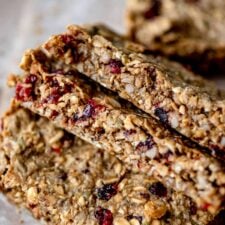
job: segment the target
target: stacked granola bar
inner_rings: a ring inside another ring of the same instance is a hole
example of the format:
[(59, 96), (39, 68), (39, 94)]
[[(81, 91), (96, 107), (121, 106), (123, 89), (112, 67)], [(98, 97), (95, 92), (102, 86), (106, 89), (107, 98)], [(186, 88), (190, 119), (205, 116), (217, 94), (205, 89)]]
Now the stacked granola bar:
[(225, 55), (225, 34), (224, 30), (225, 14), (224, 15), (225, 4), (224, 0), (141, 0), (127, 0), (127, 4), (126, 21), (128, 33), (132, 39), (144, 44), (153, 52), (162, 54), (186, 64), (192, 67), (194, 70), (209, 74), (224, 71)]
[(171, 224), (175, 225), (188, 224), (204, 224), (212, 219), (212, 215), (205, 210), (199, 210), (192, 199), (179, 192), (174, 192), (171, 188), (167, 188), (160, 182), (151, 176), (146, 175), (129, 171), (122, 162), (106, 152), (82, 141), (74, 136), (61, 129), (55, 127), (51, 122), (13, 104), (10, 110), (2, 120), (2, 126), (0, 146), (0, 184), (1, 188), (10, 199), (17, 204), (22, 205), (29, 209), (36, 218), (47, 220), (48, 224), (93, 224), (110, 225), (108, 224), (123, 225), (132, 224), (136, 225), (143, 224)]
[[(158, 56), (151, 55), (148, 49), (121, 36), (102, 25), (84, 26), (71, 25), (66, 32), (52, 37), (41, 46), (27, 51), (22, 58), (20, 66), (23, 71), (21, 75), (10, 74), (8, 85), (14, 87), (15, 95), (10, 108), (3, 117), (0, 123), (0, 189), (13, 202), (30, 210), (35, 217), (53, 225), (89, 225), (167, 225), (225, 225), (224, 215), (225, 199), (225, 167), (223, 161), (225, 157), (225, 93), (219, 90), (211, 83), (187, 70), (180, 64)], [(155, 7), (162, 1), (142, 1), (139, 6), (151, 4)], [(129, 3), (136, 5), (136, 0)]]

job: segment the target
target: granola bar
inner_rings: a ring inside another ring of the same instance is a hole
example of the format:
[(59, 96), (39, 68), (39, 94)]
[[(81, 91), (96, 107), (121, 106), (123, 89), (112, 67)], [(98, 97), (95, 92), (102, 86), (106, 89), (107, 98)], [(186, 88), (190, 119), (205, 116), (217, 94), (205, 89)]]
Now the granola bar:
[(23, 76), (11, 77), (10, 83), (16, 83), (16, 98), (22, 105), (39, 114), (46, 117), (55, 122), (59, 126), (66, 129), (74, 134), (96, 146), (115, 154), (117, 157), (135, 171), (142, 172), (158, 179), (177, 191), (183, 192), (195, 200), (198, 208), (210, 211), (212, 213), (216, 213), (223, 205), (223, 200), (225, 196), (225, 171), (223, 166), (216, 159), (208, 157), (208, 155), (200, 152), (206, 149), (198, 149), (191, 141), (186, 140), (175, 132), (165, 128), (160, 122), (151, 117), (96, 83), (83, 76), (75, 71), (68, 71), (66, 74), (59, 70), (52, 72), (54, 61), (52, 62), (44, 55), (42, 51), (31, 51), (28, 59), (30, 70)]
[[(144, 51), (142, 46), (136, 45), (107, 30), (106, 28), (93, 26), (86, 30), (76, 26), (70, 26), (66, 33), (54, 36), (49, 41), (36, 51), (42, 52), (43, 58), (48, 57), (53, 62), (49, 66), (53, 72), (59, 70), (65, 72), (76, 69), (80, 72), (91, 78), (107, 88), (117, 92), (121, 97), (131, 102), (138, 107), (169, 126), (200, 144), (210, 149), (212, 155), (219, 157), (225, 158), (225, 94), (219, 91), (207, 81), (191, 73), (178, 64), (170, 62), (162, 58), (158, 58), (139, 53)], [(26, 71), (32, 72), (30, 69), (31, 56), (28, 52), (22, 59), (21, 67)]]
[(187, 224), (192, 225), (203, 225), (208, 223), (213, 218), (211, 214), (197, 208), (194, 202), (188, 197), (165, 187), (162, 183), (152, 177), (137, 173), (132, 173), (125, 168), (124, 164), (105, 151), (96, 148), (67, 133), (61, 129), (57, 128), (51, 123), (45, 119), (33, 114), (25, 109), (19, 108), (14, 106), (2, 120), (2, 129), (0, 143), (0, 188), (7, 195), (9, 199), (19, 205), (27, 207), (33, 214), (36, 218), (45, 220), (49, 224), (66, 225), (78, 224), (93, 225), (97, 224), (104, 225), (160, 225), (168, 224), (175, 225)]
[(126, 23), (129, 36), (133, 39), (147, 46), (152, 52), (159, 53), (180, 61), (191, 66), (194, 70), (209, 74), (220, 72), (224, 72), (225, 56), (225, 37), (224, 28), (225, 16), (224, 12), (225, 6), (225, 2), (220, 0), (136, 0), (127, 0), (127, 4)]

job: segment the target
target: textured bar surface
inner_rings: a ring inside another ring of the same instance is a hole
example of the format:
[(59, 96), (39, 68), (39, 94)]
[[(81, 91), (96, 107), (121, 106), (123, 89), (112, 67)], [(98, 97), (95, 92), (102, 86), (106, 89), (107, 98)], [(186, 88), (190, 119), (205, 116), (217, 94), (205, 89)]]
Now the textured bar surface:
[(12, 86), (16, 83), (16, 99), (24, 106), (39, 114), (48, 118), (60, 126), (98, 147), (102, 148), (117, 155), (120, 159), (134, 170), (139, 172), (141, 171), (162, 181), (169, 187), (173, 188), (177, 191), (182, 191), (195, 200), (199, 208), (208, 210), (212, 213), (216, 213), (223, 205), (223, 201), (225, 194), (225, 171), (223, 166), (215, 159), (202, 152), (190, 141), (170, 130), (165, 128), (160, 122), (139, 110), (113, 93), (74, 71), (68, 71), (64, 73), (60, 70), (54, 70), (54, 61), (49, 60), (41, 51), (30, 51), (29, 55), (27, 55), (29, 70), (24, 76), (12, 77), (9, 82)]
[(14, 106), (2, 120), (0, 152), (0, 186), (2, 191), (15, 203), (27, 207), (33, 214), (36, 218), (46, 220), (48, 224), (67, 225), (72, 224), (99, 225), (149, 225), (160, 224), (183, 225), (181, 224), (200, 225), (205, 224), (212, 219), (212, 215), (204, 211), (199, 210), (191, 199), (179, 193), (166, 188), (163, 184), (151, 177), (142, 174), (129, 172), (123, 164), (113, 156), (102, 150), (96, 148), (88, 144), (58, 128), (45, 119), (33, 114), (25, 109), (19, 108)]
[[(179, 132), (211, 150), (212, 155), (225, 158), (225, 94), (216, 89), (212, 84), (188, 71), (178, 64), (170, 62), (165, 59), (139, 53), (144, 51), (143, 47), (132, 43), (115, 34), (106, 28), (93, 26), (86, 30), (76, 26), (70, 26), (66, 33), (54, 36), (37, 51), (43, 51), (43, 57), (47, 55), (53, 63), (50, 66), (52, 71), (60, 70), (64, 72), (76, 69), (109, 89), (115, 91), (123, 98), (131, 102), (138, 107)], [(32, 61), (29, 51), (22, 60), (21, 67), (25, 70), (32, 73), (29, 65)]]

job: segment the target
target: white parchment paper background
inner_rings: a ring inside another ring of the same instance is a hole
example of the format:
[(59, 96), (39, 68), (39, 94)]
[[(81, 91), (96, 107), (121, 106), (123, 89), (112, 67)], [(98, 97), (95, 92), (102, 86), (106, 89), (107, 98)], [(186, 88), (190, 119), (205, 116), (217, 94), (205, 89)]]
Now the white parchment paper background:
[[(11, 91), (6, 88), (6, 76), (11, 72), (19, 72), (18, 66), (17, 66), (25, 49), (35, 47), (47, 39), (51, 35), (65, 30), (66, 25), (74, 23), (77, 24), (88, 23), (103, 22), (109, 25), (117, 31), (124, 32), (124, 24), (123, 20), (124, 16), (124, 10), (125, 0), (0, 0), (0, 83), (0, 114), (2, 114), (9, 104), (10, 96), (12, 95)], [(37, 225), (42, 223), (33, 219), (26, 211), (22, 210), (22, 213), (18, 213), (18, 209), (12, 205), (0, 194), (0, 225), (18, 225), (22, 219), (24, 225)], [(225, 76), (218, 76), (215, 79), (220, 87), (225, 88)]]

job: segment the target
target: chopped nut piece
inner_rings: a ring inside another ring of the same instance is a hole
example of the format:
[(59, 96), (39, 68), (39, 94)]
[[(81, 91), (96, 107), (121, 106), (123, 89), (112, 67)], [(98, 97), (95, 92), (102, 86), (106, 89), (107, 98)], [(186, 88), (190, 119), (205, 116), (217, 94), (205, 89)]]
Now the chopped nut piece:
[(144, 208), (144, 212), (146, 217), (149, 217), (149, 219), (153, 218), (154, 219), (159, 219), (163, 216), (164, 216), (167, 210), (166, 206), (163, 201), (157, 200), (153, 200), (155, 201), (150, 201), (145, 204)]

